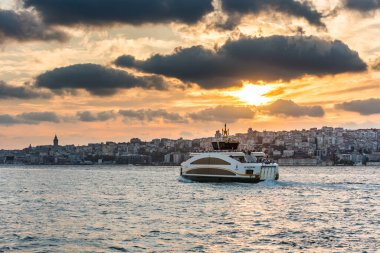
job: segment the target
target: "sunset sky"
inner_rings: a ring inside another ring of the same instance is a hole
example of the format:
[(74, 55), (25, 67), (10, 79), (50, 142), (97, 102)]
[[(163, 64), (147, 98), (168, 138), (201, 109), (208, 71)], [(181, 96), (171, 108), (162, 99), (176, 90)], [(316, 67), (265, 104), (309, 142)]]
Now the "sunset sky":
[(34, 0), (0, 0), (0, 149), (23, 148), (32, 145), (51, 144), (56, 133), (62, 144), (83, 144), (106, 141), (124, 142), (135, 136), (147, 141), (153, 138), (194, 138), (211, 136), (227, 122), (232, 133), (246, 132), (249, 127), (258, 130), (286, 130), (328, 126), (351, 128), (380, 128), (380, 0), (316, 0), (310, 1), (282, 0)]

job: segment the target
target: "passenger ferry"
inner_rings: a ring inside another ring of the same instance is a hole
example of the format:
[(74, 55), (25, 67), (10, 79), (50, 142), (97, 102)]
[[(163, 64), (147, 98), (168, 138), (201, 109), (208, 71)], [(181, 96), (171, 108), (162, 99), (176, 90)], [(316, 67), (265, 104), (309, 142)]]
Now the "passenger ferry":
[(235, 182), (256, 183), (265, 180), (278, 180), (279, 174), (278, 164), (269, 160), (264, 152), (243, 152), (237, 151), (239, 142), (229, 137), (229, 131), (226, 126), (222, 131), (222, 137), (212, 141), (212, 144), (214, 151), (210, 152), (196, 153), (191, 153), (189, 159), (181, 164), (180, 174), (184, 178), (200, 182)]

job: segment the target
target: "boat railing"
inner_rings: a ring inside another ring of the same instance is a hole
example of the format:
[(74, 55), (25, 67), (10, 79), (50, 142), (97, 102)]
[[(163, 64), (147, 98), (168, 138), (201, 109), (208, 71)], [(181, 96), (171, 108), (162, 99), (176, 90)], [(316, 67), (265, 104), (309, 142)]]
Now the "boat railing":
[(215, 153), (244, 153), (243, 151), (231, 150), (216, 150), (212, 151), (205, 151), (195, 152), (191, 152), (189, 153), (190, 155), (191, 156), (199, 154)]
[(273, 160), (266, 160), (261, 163), (263, 164), (275, 164), (277, 163)]
[[(218, 150), (216, 151), (209, 151), (193, 152), (189, 153), (190, 156), (194, 156), (199, 154), (216, 153), (242, 153), (246, 155), (249, 155), (243, 151), (227, 150)], [(266, 159), (261, 159), (260, 162), (256, 162), (256, 163), (267, 164), (276, 164), (276, 162), (275, 161), (271, 159), (265, 158)], [(256, 155), (255, 157), (257, 158)]]
[[(207, 150), (203, 151), (195, 152), (190, 152), (190, 154), (195, 154), (212, 153), (230, 153), (234, 152), (239, 153), (243, 153), (247, 155), (254, 154), (255, 152), (247, 153), (246, 151), (232, 150)], [(261, 152), (256, 152), (258, 153), (259, 153)]]
[(241, 152), (245, 153), (243, 151), (233, 150), (209, 150), (205, 151), (200, 151), (195, 153), (208, 153), (223, 152), (227, 153), (230, 152)]

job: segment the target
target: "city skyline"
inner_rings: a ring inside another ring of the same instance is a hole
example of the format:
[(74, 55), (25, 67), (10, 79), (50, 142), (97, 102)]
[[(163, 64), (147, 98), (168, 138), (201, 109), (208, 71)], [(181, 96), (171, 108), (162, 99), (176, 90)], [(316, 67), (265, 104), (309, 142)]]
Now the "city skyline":
[[(110, 139), (100, 140), (93, 140), (89, 142), (85, 143), (71, 143), (66, 140), (64, 135), (61, 139), (59, 134), (54, 134), (47, 142), (34, 144), (32, 143), (26, 144), (22, 146), (8, 149), (0, 147), (0, 150), (19, 150), (30, 147), (43, 146), (50, 146), (48, 145), (57, 146), (69, 146), (73, 145), (76, 146), (80, 146), (92, 144), (99, 144), (112, 142), (113, 143), (124, 143), (128, 142), (133, 139), (137, 139), (143, 142), (151, 142), (157, 139), (182, 140), (189, 140), (206, 139), (216, 137), (215, 135), (217, 131), (222, 131), (218, 129), (212, 133), (208, 135), (202, 136), (194, 136), (190, 137), (180, 136), (177, 138), (170, 138), (163, 136), (156, 136), (150, 139), (143, 139), (138, 136), (131, 135), (131, 137), (126, 137), (125, 139), (117, 140)], [(303, 129), (277, 130), (269, 130), (265, 129), (260, 131), (249, 127), (248, 131), (252, 130), (252, 131), (260, 133), (270, 133), (293, 132), (300, 132), (309, 131), (315, 129), (320, 130), (326, 128), (338, 129), (342, 129), (346, 131), (374, 131), (378, 133), (380, 132), (380, 129), (376, 128), (348, 128), (327, 126), (323, 126), (320, 128), (314, 127), (307, 129), (303, 128)], [(247, 131), (243, 132), (231, 132), (231, 137), (238, 136), (247, 132)]]
[[(281, 165), (327, 166), (342, 165), (380, 165), (379, 133), (380, 129), (365, 129), (351, 130), (340, 128), (334, 128), (325, 126), (320, 129), (314, 128), (308, 129), (276, 132), (268, 131), (259, 132), (249, 128), (245, 133), (237, 133), (229, 137), (241, 143), (237, 146), (237, 151), (250, 152), (264, 152), (272, 159)], [(133, 138), (128, 141), (118, 142), (109, 141), (100, 143), (89, 143), (85, 145), (59, 145), (59, 139), (56, 134), (50, 143), (38, 146), (30, 146), (21, 150), (0, 150), (0, 164), (67, 165), (123, 164), (158, 165), (177, 165), (186, 160), (192, 152), (209, 152), (213, 150), (211, 143), (215, 139), (220, 139), (223, 131), (217, 130), (213, 137), (193, 139), (178, 139), (158, 138), (148, 141), (143, 141), (138, 138)]]
[(0, 149), (21, 149), (31, 144), (36, 146), (51, 142), (51, 135), (65, 136), (61, 143), (78, 145), (108, 141), (123, 142), (135, 137), (145, 140), (151, 140), (157, 137), (194, 139), (210, 136), (226, 122), (233, 133), (244, 132), (250, 127), (260, 131), (276, 131), (328, 126), (355, 129), (380, 128), (380, 51), (377, 39), (380, 35), (380, 6), (377, 2), (354, 0), (272, 1), (195, 0), (191, 1), (152, 0), (149, 6), (135, 4), (131, 1), (100, 1), (96, 5), (84, 0), (57, 1), (25, 0), (3, 0), (0, 5)]

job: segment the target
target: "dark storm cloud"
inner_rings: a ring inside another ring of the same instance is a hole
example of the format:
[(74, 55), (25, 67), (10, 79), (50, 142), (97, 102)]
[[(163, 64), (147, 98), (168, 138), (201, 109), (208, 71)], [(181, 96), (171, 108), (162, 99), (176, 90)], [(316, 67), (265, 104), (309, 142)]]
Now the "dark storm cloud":
[(235, 122), (240, 119), (253, 119), (255, 114), (253, 110), (247, 107), (224, 106), (219, 106), (212, 108), (208, 108), (195, 113), (191, 113), (187, 116), (193, 120), (198, 121), (214, 121), (227, 123), (231, 123)]
[(123, 116), (126, 121), (130, 120), (149, 121), (153, 121), (158, 119), (162, 119), (166, 122), (175, 123), (186, 123), (187, 120), (183, 117), (177, 113), (172, 113), (162, 109), (153, 110), (151, 109), (141, 109), (139, 110), (121, 110), (120, 109), (119, 114)]
[(117, 116), (117, 114), (115, 112), (111, 111), (106, 111), (95, 113), (88, 111), (84, 111), (82, 112), (77, 112), (77, 116), (80, 121), (87, 122), (94, 122), (105, 121), (116, 118)]
[(46, 26), (33, 12), (26, 11), (0, 10), (0, 44), (6, 40), (28, 41), (37, 40), (52, 41), (50, 40), (63, 41), (67, 39), (66, 35), (62, 32), (58, 31), (51, 27)]
[(305, 19), (311, 24), (315, 26), (321, 27), (325, 27), (324, 23), (321, 21), (322, 17), (322, 14), (316, 10), (310, 1), (301, 2), (293, 0), (222, 0), (222, 9), (229, 15), (229, 19), (227, 22), (228, 26), (232, 27), (238, 24), (242, 15), (253, 14), (258, 14), (261, 12), (266, 12), (270, 13), (277, 12), (282, 13), (287, 15)]
[(354, 112), (360, 113), (362, 115), (366, 115), (379, 114), (380, 112), (380, 99), (372, 98), (371, 99), (363, 100), (354, 100), (349, 102), (345, 102), (340, 104), (336, 104), (335, 107), (337, 109)]
[(281, 99), (277, 100), (273, 103), (267, 106), (262, 106), (259, 108), (269, 114), (283, 116), (299, 117), (303, 116), (318, 117), (323, 117), (325, 112), (321, 106), (301, 106), (297, 104), (290, 100), (284, 100)]
[(39, 124), (43, 122), (57, 123), (62, 122), (60, 118), (56, 113), (52, 112), (27, 112), (29, 113), (24, 113), (16, 115), (12, 115), (6, 114), (0, 115), (0, 125), (15, 125), (19, 124), (34, 125)]
[(48, 93), (43, 91), (37, 90), (34, 88), (30, 86), (21, 86), (16, 87), (16, 86), (9, 85), (3, 81), (0, 81), (0, 99), (29, 99), (46, 98), (50, 98), (51, 94)]
[(346, 8), (362, 12), (366, 12), (373, 11), (379, 9), (380, 9), (380, 0), (345, 0), (345, 6)]
[(70, 25), (80, 24), (97, 25), (102, 25), (116, 23), (126, 23), (136, 25), (147, 23), (181, 22), (190, 24), (199, 21), (205, 15), (213, 10), (212, 4), (212, 0), (48, 0), (23, 0), (25, 7), (33, 7), (42, 15), (45, 22), (49, 24)]
[(156, 89), (161, 90), (166, 89), (166, 83), (161, 77), (155, 76), (149, 76), (139, 77), (132, 75), (127, 72), (94, 64), (77, 64), (73, 65), (54, 69), (37, 76), (35, 83), (35, 87), (44, 87), (50, 89), (56, 93), (60, 93), (65, 91), (69, 92), (78, 89), (84, 89), (92, 94), (100, 96), (105, 96), (114, 95), (120, 89), (127, 89), (136, 87), (140, 87), (146, 89)]
[(132, 67), (150, 73), (161, 74), (166, 76), (175, 77), (184, 81), (197, 83), (204, 88), (220, 88), (233, 86), (239, 84), (241, 80), (256, 81), (264, 80), (265, 81), (288, 80), (301, 77), (307, 74), (318, 75), (335, 74), (349, 72), (365, 71), (368, 67), (360, 58), (357, 52), (353, 51), (345, 44), (339, 40), (331, 41), (323, 40), (313, 36), (308, 37), (294, 36), (272, 36), (257, 38), (244, 38), (234, 41), (229, 41), (221, 47), (215, 51), (209, 50), (201, 46), (194, 46), (190, 48), (178, 49), (171, 55), (161, 55), (157, 54), (144, 61), (135, 60), (132, 56), (128, 55), (119, 57), (114, 63), (119, 66)]

